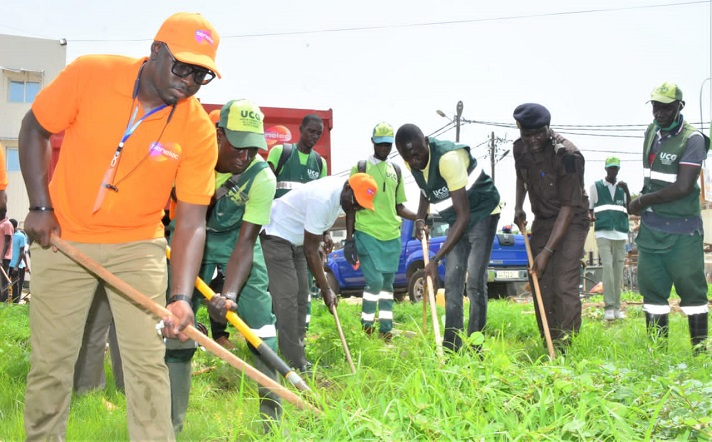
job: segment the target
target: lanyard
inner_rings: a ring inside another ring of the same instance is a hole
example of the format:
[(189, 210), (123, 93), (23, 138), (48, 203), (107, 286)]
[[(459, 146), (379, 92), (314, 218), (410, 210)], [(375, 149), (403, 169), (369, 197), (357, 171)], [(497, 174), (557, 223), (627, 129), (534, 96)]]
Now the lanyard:
[(115, 153), (111, 161), (110, 166), (112, 168), (116, 166), (119, 157), (122, 151), (126, 141), (128, 140), (142, 122), (147, 118), (157, 112), (168, 106), (163, 104), (145, 114), (134, 123), (138, 110), (139, 106), (137, 104), (128, 123), (124, 133), (118, 145)]
[[(134, 110), (123, 135), (118, 145), (114, 155), (104, 175), (93, 209), (92, 213), (96, 213), (100, 209), (108, 189), (119, 191), (113, 184), (116, 173), (116, 167), (125, 143), (131, 136), (142, 122), (148, 117), (168, 106), (164, 104), (147, 113), (135, 121), (139, 106), (137, 104)], [(175, 110), (175, 106), (172, 108)]]

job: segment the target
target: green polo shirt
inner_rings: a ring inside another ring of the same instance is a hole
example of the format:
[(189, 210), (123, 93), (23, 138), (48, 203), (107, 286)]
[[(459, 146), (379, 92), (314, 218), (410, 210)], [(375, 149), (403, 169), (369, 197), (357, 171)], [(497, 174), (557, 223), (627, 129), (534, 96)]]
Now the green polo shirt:
[[(366, 162), (366, 173), (375, 179), (378, 189), (374, 198), (374, 211), (362, 210), (356, 212), (355, 221), (355, 230), (369, 234), (380, 241), (389, 241), (400, 237), (401, 218), (397, 215), (396, 206), (406, 201), (405, 188), (402, 176), (399, 184), (397, 174), (394, 168), (389, 162), (379, 160), (372, 156)], [(358, 166), (354, 166), (351, 171), (351, 175), (358, 173)]]

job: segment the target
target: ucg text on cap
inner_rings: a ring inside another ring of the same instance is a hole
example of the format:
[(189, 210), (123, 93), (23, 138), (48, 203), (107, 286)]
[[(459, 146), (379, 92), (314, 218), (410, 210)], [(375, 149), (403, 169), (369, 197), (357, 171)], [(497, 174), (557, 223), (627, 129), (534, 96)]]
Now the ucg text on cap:
[(244, 98), (239, 100), (232, 100), (225, 104), (220, 112), (220, 120), (217, 127), (223, 128), (228, 140), (233, 147), (238, 148), (250, 148), (255, 147), (264, 150), (268, 150), (267, 144), (264, 134), (264, 116), (259, 107)]
[(520, 129), (538, 129), (545, 126), (549, 126), (551, 118), (550, 112), (542, 105), (535, 103), (526, 103), (518, 106), (514, 111), (513, 116)]
[(216, 66), (215, 59), (220, 38), (217, 32), (213, 27), (202, 15), (195, 13), (178, 12), (166, 19), (153, 40), (165, 43), (176, 60), (186, 63), (203, 67), (212, 71), (221, 79), (221, 75)]
[(674, 83), (666, 82), (661, 85), (655, 88), (651, 93), (651, 97), (650, 101), (654, 101), (667, 104), (675, 101), (682, 100), (683, 96), (682, 92), (678, 86)]
[(377, 190), (377, 185), (373, 177), (365, 173), (356, 173), (349, 178), (348, 182), (354, 193), (356, 200), (360, 206), (375, 212), (373, 199), (374, 200)]
[(385, 122), (381, 122), (374, 127), (373, 133), (372, 140), (374, 144), (383, 144), (385, 143), (390, 144), (394, 144), (394, 131), (392, 126)]

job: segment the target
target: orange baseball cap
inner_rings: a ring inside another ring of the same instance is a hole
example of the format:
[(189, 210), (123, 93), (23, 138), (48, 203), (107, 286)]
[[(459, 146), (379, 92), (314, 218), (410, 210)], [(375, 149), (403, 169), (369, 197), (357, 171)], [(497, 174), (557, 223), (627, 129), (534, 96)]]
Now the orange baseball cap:
[(216, 125), (220, 121), (221, 109), (215, 109), (209, 113), (209, 117), (212, 122)]
[(365, 173), (356, 173), (349, 178), (348, 182), (354, 193), (357, 202), (361, 206), (372, 211), (375, 211), (373, 199), (374, 200), (377, 190), (377, 184), (373, 177)]
[(178, 61), (203, 67), (212, 71), (221, 79), (220, 74), (215, 63), (215, 58), (220, 39), (219, 35), (213, 27), (202, 15), (195, 13), (178, 12), (166, 19), (153, 40), (166, 43), (171, 53)]

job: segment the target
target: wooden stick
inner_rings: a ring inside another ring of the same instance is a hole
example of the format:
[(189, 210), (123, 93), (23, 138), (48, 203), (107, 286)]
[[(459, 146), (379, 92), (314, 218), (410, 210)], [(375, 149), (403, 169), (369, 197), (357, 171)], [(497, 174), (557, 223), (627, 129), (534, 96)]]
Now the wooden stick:
[(347, 360), (349, 364), (352, 374), (356, 374), (356, 370), (344, 335), (340, 323), (336, 307), (332, 306), (331, 305), (330, 310), (335, 320), (340, 339), (346, 355)]
[(0, 265), (0, 272), (1, 270), (3, 275), (10, 285), (12, 284), (12, 282), (11, 278), (10, 278), (2, 265)]
[(552, 341), (545, 310), (539, 286), (538, 275), (532, 273), (533, 265), (534, 265), (532, 253), (526, 228), (523, 222), (519, 227), (524, 236), (525, 246), (528, 258), (529, 266), (529, 272), (532, 277), (534, 287), (535, 297), (538, 307), (542, 324), (544, 330), (545, 338), (550, 358), (553, 360), (556, 356)]
[[(262, 359), (274, 369), (280, 373), (298, 389), (302, 391), (312, 391), (302, 378), (294, 371), (259, 337), (253, 331), (235, 312), (228, 311), (226, 315), (227, 320), (236, 328), (257, 351)], [(200, 277), (196, 277), (195, 286), (204, 297), (209, 301), (216, 294)], [(171, 249), (167, 246), (166, 251), (166, 256), (170, 260)]]
[[(437, 315), (435, 294), (434, 293), (433, 283), (430, 277), (426, 273), (426, 282), (433, 326), (435, 337), (436, 349), (438, 356), (442, 357), (443, 355), (442, 341), (443, 339), (440, 333), (439, 321)], [(421, 242), (423, 253), (424, 265), (426, 268), (429, 263), (429, 251), (427, 237), (424, 232)]]
[(422, 316), (422, 329), (423, 333), (425, 333), (427, 329), (427, 325), (428, 303), (428, 297), (426, 292), (427, 288), (424, 288), (424, 292), (422, 296), (423, 307)]
[[(52, 235), (50, 243), (68, 257), (115, 288), (127, 298), (142, 307), (160, 320), (166, 317), (173, 317), (172, 313), (149, 298), (116, 276), (87, 256), (75, 247), (56, 236)], [(302, 409), (310, 409), (318, 414), (322, 412), (298, 396), (245, 362), (200, 332), (193, 325), (188, 325), (183, 331), (183, 333), (226, 362), (236, 368), (261, 385), (269, 389), (283, 399)]]

